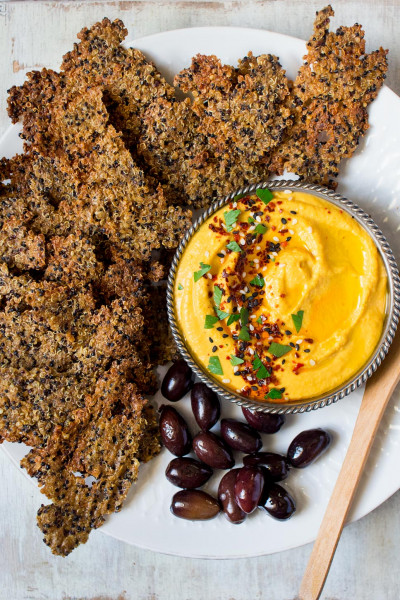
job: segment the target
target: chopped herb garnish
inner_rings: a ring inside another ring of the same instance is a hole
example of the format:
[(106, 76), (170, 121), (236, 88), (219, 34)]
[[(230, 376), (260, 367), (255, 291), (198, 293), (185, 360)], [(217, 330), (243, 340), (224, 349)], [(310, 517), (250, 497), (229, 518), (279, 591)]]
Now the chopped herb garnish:
[(215, 308), (217, 314), (219, 319), (222, 320), (229, 316), (229, 313), (221, 310), (217, 308)]
[(234, 313), (236, 314), (231, 314), (228, 319), (227, 324), (228, 326), (237, 321), (240, 319), (240, 314), (238, 313)]
[(258, 352), (255, 352), (254, 357), (255, 357), (253, 363), (253, 369), (256, 370), (260, 368), (263, 364), (260, 358), (257, 353)]
[(255, 219), (251, 217), (248, 217), (248, 223), (251, 224), (255, 223)]
[(206, 329), (210, 329), (218, 322), (219, 318), (213, 315), (206, 315), (205, 317), (205, 321), (204, 328)]
[(302, 326), (302, 323), (304, 312), (303, 310), (300, 310), (296, 313), (298, 314), (292, 314), (291, 316), (295, 327), (297, 332), (299, 332)]
[(255, 229), (255, 233), (259, 234), (263, 234), (267, 231), (267, 227), (261, 223), (257, 225)]
[(257, 322), (255, 323), (262, 324), (262, 321), (261, 316), (259, 316), (256, 321)]
[(265, 397), (266, 399), (270, 398), (271, 399), (278, 399), (282, 398), (282, 392), (279, 390), (274, 388), (272, 389), (271, 389)]
[(246, 196), (246, 194), (236, 194), (238, 195), (234, 196), (233, 200), (236, 201), (237, 201)]
[(236, 366), (244, 363), (244, 360), (240, 358), (233, 355), (231, 355), (231, 357), (230, 361), (232, 365), (232, 366)]
[(222, 289), (218, 286), (215, 285), (214, 287), (214, 291), (213, 295), (214, 303), (218, 308), (221, 302), (223, 293)]
[(242, 252), (242, 250), (238, 243), (234, 241), (231, 241), (231, 242), (227, 244), (227, 248), (232, 251), (235, 252)]
[(183, 290), (184, 288), (179, 282), (178, 286), (178, 290)]
[(210, 372), (217, 375), (223, 375), (223, 371), (220, 360), (218, 356), (211, 356), (209, 359), (208, 367), (207, 367)]
[(232, 210), (228, 212), (224, 212), (224, 218), (226, 226), (226, 228), (228, 232), (232, 231), (234, 225), (235, 225), (238, 218), (241, 213), (241, 211), (237, 209), (238, 210)]
[(204, 262), (200, 262), (200, 270), (195, 272), (194, 273), (194, 281), (196, 282), (208, 272), (211, 268), (211, 266), (203, 263)]
[(267, 205), (273, 198), (273, 196), (272, 192), (268, 189), (258, 189), (257, 191), (256, 189), (256, 194), (260, 199), (263, 203)]
[(263, 287), (265, 285), (265, 281), (263, 277), (261, 275), (257, 275), (250, 283), (251, 285), (259, 287)]
[(249, 316), (249, 312), (247, 308), (243, 307), (242, 307), (240, 311), (240, 316), (241, 324), (243, 325), (247, 325)]
[(272, 342), (268, 350), (271, 354), (278, 358), (286, 354), (292, 349), (291, 346), (279, 344), (279, 343)]
[(256, 375), (258, 379), (263, 379), (269, 377), (272, 373), (265, 367), (257, 353), (254, 354), (255, 358), (253, 362), (253, 368), (256, 372), (257, 371)]
[(242, 326), (239, 333), (238, 338), (241, 340), (246, 341), (250, 341), (250, 336), (249, 331), (247, 326)]
[(271, 373), (263, 364), (258, 370), (256, 374), (256, 377), (259, 379), (264, 379), (270, 376), (271, 374)]

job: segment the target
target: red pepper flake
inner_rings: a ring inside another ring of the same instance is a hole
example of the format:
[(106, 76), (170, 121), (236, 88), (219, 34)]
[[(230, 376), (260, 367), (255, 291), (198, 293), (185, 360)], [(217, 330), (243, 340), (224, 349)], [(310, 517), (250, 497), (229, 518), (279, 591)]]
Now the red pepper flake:
[(305, 342), (312, 344), (314, 341), (312, 338), (305, 338)]
[(297, 375), (299, 374), (298, 370), (304, 366), (304, 364), (302, 363), (296, 363), (292, 370), (294, 374), (295, 373)]
[(230, 235), (221, 227), (219, 227), (219, 228), (212, 224), (208, 224), (210, 225), (208, 226), (210, 230), (217, 234), (225, 236)]

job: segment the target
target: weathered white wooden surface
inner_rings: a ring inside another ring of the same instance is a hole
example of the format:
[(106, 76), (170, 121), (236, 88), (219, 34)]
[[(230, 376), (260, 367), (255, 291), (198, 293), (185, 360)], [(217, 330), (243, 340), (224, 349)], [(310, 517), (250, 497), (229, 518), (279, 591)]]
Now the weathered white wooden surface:
[[(119, 543), (96, 530), (87, 545), (79, 548), (66, 559), (53, 557), (41, 541), (41, 535), (35, 524), (35, 513), (43, 497), (12, 465), (4, 453), (0, 453), (0, 600), (294, 600), (311, 547), (307, 546), (275, 555), (253, 559), (222, 561), (200, 561), (165, 556)], [(5, 110), (7, 88), (22, 81), (27, 70), (44, 66), (57, 68), (62, 54), (70, 48), (78, 31), (105, 16), (123, 18), (132, 38), (175, 28), (208, 25), (231, 25), (263, 28), (300, 37), (308, 36), (315, 11), (324, 5), (324, 0), (317, 2), (307, 0), (197, 1), (150, 0), (138, 2), (0, 2), (0, 136), (9, 125)], [(400, 491), (382, 506), (344, 531), (323, 595), (324, 600), (398, 600), (400, 596), (399, 562), (400, 546)], [(332, 0), (336, 15), (334, 24), (350, 24), (359, 20), (366, 29), (368, 50), (382, 45), (390, 49), (390, 65), (387, 84), (400, 94), (400, 4), (398, 0), (363, 0), (358, 1)]]

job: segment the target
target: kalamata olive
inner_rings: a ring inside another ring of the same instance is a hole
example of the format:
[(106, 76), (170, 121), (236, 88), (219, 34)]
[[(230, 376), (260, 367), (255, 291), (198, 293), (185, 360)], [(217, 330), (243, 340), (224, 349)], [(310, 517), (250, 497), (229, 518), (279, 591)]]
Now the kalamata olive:
[(174, 455), (180, 457), (190, 452), (191, 448), (192, 438), (187, 423), (177, 410), (171, 406), (165, 405), (160, 406), (160, 415), (159, 426), (162, 440), (166, 448)]
[(257, 452), (262, 446), (262, 441), (259, 433), (248, 424), (231, 419), (221, 419), (221, 435), (225, 442), (234, 449), (243, 452), (250, 453)]
[(170, 509), (173, 514), (178, 517), (191, 520), (205, 520), (213, 518), (219, 513), (220, 509), (218, 501), (210, 495), (203, 491), (199, 490), (181, 490), (173, 496)]
[(232, 469), (223, 476), (219, 484), (218, 491), (218, 498), (226, 518), (231, 522), (235, 524), (239, 524), (243, 522), (246, 517), (246, 513), (240, 508), (236, 501), (234, 489), (238, 473), (240, 469)]
[(268, 480), (277, 482), (283, 480), (288, 476), (289, 470), (287, 458), (279, 454), (268, 452), (259, 452), (244, 457), (243, 460), (244, 465), (249, 466), (262, 466), (265, 470), (265, 474)]
[(294, 514), (296, 507), (294, 499), (285, 488), (275, 483), (269, 484), (267, 483), (264, 489), (261, 497), (259, 501), (259, 506), (267, 511), (273, 518), (280, 520), (285, 520), (290, 518)]
[(265, 482), (264, 475), (260, 467), (252, 466), (245, 466), (239, 469), (234, 487), (235, 497), (236, 502), (243, 511), (248, 514), (254, 511), (258, 504), (264, 487)]
[(199, 432), (193, 440), (193, 449), (198, 458), (206, 464), (214, 468), (225, 469), (229, 469), (233, 467), (235, 463), (231, 450), (225, 443), (224, 441), (212, 432)]
[(176, 458), (171, 461), (168, 466), (165, 473), (167, 478), (170, 482), (178, 487), (189, 489), (192, 489), (200, 487), (206, 483), (213, 473), (212, 469), (207, 465), (201, 463), (193, 458), (184, 457), (182, 458)]
[(199, 426), (203, 431), (207, 431), (212, 427), (213, 427), (220, 417), (220, 403), (217, 394), (204, 383), (199, 382), (194, 384), (191, 393), (191, 405), (194, 416)]
[(258, 431), (265, 433), (272, 434), (277, 432), (281, 428), (285, 421), (285, 416), (278, 414), (269, 414), (256, 411), (252, 411), (248, 408), (242, 407), (242, 412), (248, 423)]
[(181, 399), (191, 388), (193, 384), (192, 377), (192, 371), (191, 369), (184, 360), (178, 360), (171, 366), (164, 377), (161, 387), (161, 394), (170, 401), (175, 402)]
[(304, 468), (312, 463), (327, 450), (331, 442), (331, 435), (323, 429), (318, 428), (303, 431), (295, 437), (289, 446), (287, 454), (288, 459), (293, 466), (297, 468)]

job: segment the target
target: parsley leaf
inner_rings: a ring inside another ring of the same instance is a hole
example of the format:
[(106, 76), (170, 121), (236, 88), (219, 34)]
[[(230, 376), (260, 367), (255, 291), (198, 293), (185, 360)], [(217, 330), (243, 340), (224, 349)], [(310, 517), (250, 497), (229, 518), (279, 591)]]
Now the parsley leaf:
[(256, 370), (260, 368), (263, 364), (257, 353), (258, 352), (255, 352), (254, 357), (255, 357), (253, 363), (253, 369)]
[(264, 225), (260, 223), (256, 226), (256, 227), (254, 231), (258, 234), (263, 234), (267, 231), (267, 227)]
[(253, 368), (256, 372), (257, 370), (256, 377), (259, 379), (263, 379), (268, 377), (272, 374), (271, 373), (265, 366), (262, 362), (257, 353), (255, 353), (255, 358), (253, 362)]
[(230, 361), (232, 365), (232, 366), (236, 366), (244, 363), (244, 360), (240, 358), (233, 355), (231, 355), (231, 357)]
[(209, 358), (209, 362), (207, 367), (210, 372), (217, 375), (223, 375), (223, 371), (220, 360), (218, 356), (212, 356)]
[(270, 398), (271, 399), (278, 399), (282, 398), (282, 392), (279, 390), (275, 388), (272, 388), (265, 397), (266, 399)]
[(247, 325), (248, 321), (249, 313), (248, 309), (244, 307), (242, 307), (240, 311), (240, 316), (241, 324), (243, 325)]
[(211, 266), (202, 262), (200, 262), (200, 267), (201, 267), (199, 271), (194, 272), (194, 281), (196, 282), (211, 269)]
[(269, 189), (265, 188), (266, 189), (258, 189), (256, 190), (256, 194), (260, 199), (263, 203), (267, 205), (273, 198), (273, 194), (272, 193)]
[(217, 308), (215, 308), (217, 314), (219, 319), (222, 320), (229, 316), (229, 313), (221, 310)]
[(235, 241), (231, 241), (231, 242), (227, 244), (227, 248), (232, 251), (235, 252), (242, 252), (242, 250), (238, 243)]
[(270, 376), (271, 374), (271, 373), (263, 364), (258, 370), (256, 374), (256, 377), (259, 379), (264, 379)]
[(248, 223), (251, 224), (255, 223), (255, 219), (250, 216), (249, 218), (248, 216)]
[(262, 324), (262, 321), (261, 316), (259, 316), (256, 321), (257, 322), (255, 323)]
[(213, 315), (207, 315), (206, 314), (205, 319), (204, 329), (209, 329), (213, 328), (214, 324), (218, 322), (219, 318)]
[(268, 350), (271, 354), (278, 358), (286, 354), (293, 349), (292, 348), (292, 347), (287, 345), (283, 345), (278, 343), (272, 342)]
[(246, 197), (246, 194), (236, 194), (238, 195), (234, 196), (233, 201), (237, 201), (243, 198), (244, 197)]
[(265, 285), (265, 281), (262, 275), (257, 275), (251, 282), (250, 280), (250, 285), (256, 286), (258, 287), (262, 287)]
[(184, 288), (179, 282), (178, 286), (178, 290), (183, 290)]
[(302, 326), (302, 323), (304, 312), (303, 310), (300, 310), (296, 313), (298, 314), (292, 314), (291, 316), (295, 327), (297, 332), (299, 332)]
[(246, 341), (250, 341), (250, 336), (249, 331), (247, 326), (242, 326), (239, 333), (238, 338), (241, 340)]
[(240, 314), (238, 313), (234, 313), (229, 316), (227, 323), (228, 326), (232, 324), (234, 322), (238, 321), (240, 318)]
[(229, 233), (233, 228), (236, 223), (237, 219), (241, 213), (241, 211), (237, 209), (238, 210), (233, 210), (226, 212), (224, 212), (224, 218), (226, 226), (226, 229)]
[(217, 307), (220, 305), (222, 298), (223, 293), (222, 289), (218, 286), (215, 285), (214, 287), (214, 291), (213, 296), (214, 302)]

